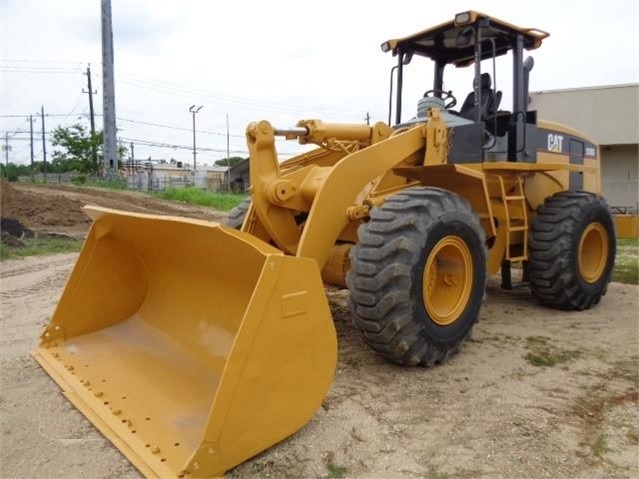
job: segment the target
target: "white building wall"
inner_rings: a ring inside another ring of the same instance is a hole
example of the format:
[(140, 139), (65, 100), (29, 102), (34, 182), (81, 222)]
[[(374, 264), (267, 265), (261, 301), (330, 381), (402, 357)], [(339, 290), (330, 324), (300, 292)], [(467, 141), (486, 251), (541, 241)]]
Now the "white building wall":
[(636, 145), (614, 145), (601, 147), (602, 163), (602, 183), (603, 193), (607, 200), (610, 206), (619, 206), (637, 209), (639, 205), (639, 147)]
[(539, 119), (557, 122), (576, 129), (588, 136), (600, 146), (603, 193), (610, 205), (637, 209), (639, 200), (639, 84), (631, 84), (536, 92), (531, 92), (529, 110), (537, 110)]
[(639, 83), (630, 85), (614, 85), (597, 87), (535, 92), (530, 93), (530, 104), (528, 110), (538, 110), (538, 119), (558, 122), (579, 130), (593, 139), (597, 144), (604, 145), (637, 144), (639, 140)]

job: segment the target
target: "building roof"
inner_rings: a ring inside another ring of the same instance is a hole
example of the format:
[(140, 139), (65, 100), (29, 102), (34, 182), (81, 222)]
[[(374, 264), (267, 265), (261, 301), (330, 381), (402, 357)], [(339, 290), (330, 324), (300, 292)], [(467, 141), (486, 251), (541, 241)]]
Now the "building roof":
[(639, 87), (639, 83), (627, 83), (623, 84), (615, 84), (603, 85), (589, 86), (569, 88), (557, 89), (542, 90), (536, 91), (530, 93), (531, 95), (568, 92), (574, 92), (596, 90), (602, 90), (620, 88), (626, 88)]

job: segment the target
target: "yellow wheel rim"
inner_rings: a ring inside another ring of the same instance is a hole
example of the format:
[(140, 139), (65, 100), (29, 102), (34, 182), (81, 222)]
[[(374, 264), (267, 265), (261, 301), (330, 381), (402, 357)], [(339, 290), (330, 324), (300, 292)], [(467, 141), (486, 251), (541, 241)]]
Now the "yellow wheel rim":
[(602, 224), (598, 223), (591, 223), (586, 228), (581, 236), (578, 252), (578, 258), (579, 272), (584, 281), (591, 283), (598, 281), (601, 277), (605, 269), (608, 257), (608, 243), (609, 241), (608, 234)]
[(456, 321), (464, 310), (470, 298), (472, 286), (473, 270), (472, 258), (468, 247), (464, 241), (456, 236), (446, 236), (435, 245), (427, 259), (423, 274), (423, 301), (426, 311), (431, 319), (440, 326), (446, 326)]

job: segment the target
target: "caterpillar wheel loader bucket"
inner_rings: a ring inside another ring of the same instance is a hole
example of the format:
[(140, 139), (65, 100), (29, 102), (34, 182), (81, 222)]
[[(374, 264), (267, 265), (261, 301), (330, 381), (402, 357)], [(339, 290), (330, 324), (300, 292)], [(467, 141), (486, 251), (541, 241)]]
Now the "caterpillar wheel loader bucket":
[(57, 308), (34, 355), (72, 403), (148, 477), (214, 477), (294, 433), (310, 420), (329, 389), (336, 362), (336, 336), (316, 261), (288, 256), (250, 235), (205, 221), (127, 213), (89, 206), (94, 223)]

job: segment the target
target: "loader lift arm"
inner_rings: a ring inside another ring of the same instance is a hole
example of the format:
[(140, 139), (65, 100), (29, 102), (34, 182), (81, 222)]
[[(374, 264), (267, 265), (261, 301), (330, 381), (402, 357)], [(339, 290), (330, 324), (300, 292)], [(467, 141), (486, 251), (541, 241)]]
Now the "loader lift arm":
[[(353, 206), (358, 195), (369, 183), (389, 170), (400, 161), (424, 147), (426, 128), (417, 128), (397, 134), (389, 141), (381, 141), (389, 138), (394, 131), (382, 122), (373, 125), (338, 125), (324, 124), (318, 120), (300, 121), (296, 130), (276, 130), (266, 121), (250, 124), (246, 132), (251, 156), (251, 177), (253, 206), (261, 224), (277, 247), (289, 254), (299, 257), (315, 258), (320, 268), (324, 265), (339, 234), (357, 213), (349, 208)], [(321, 143), (328, 139), (361, 143), (352, 154), (346, 154), (331, 167), (310, 165), (288, 172), (283, 171), (277, 161), (275, 149), (275, 137), (278, 132), (299, 137), (300, 142)], [(295, 215), (301, 211), (309, 214), (302, 229), (295, 223)]]

